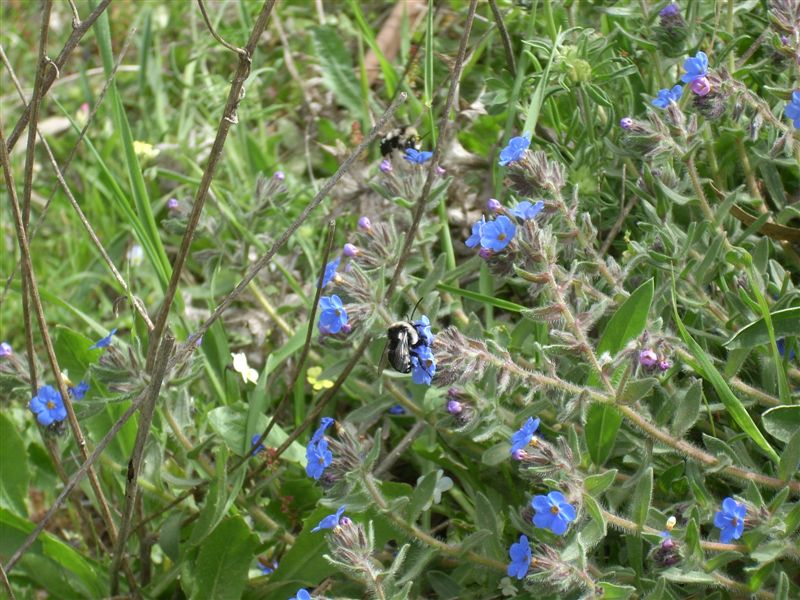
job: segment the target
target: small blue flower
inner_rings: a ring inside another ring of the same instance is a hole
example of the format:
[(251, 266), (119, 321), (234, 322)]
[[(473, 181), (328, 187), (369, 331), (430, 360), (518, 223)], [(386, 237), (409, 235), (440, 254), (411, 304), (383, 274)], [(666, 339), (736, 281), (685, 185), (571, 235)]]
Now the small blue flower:
[(515, 235), (516, 229), (516, 225), (507, 217), (503, 215), (496, 219), (485, 224), (481, 230), (480, 235), (480, 243), (483, 248), (496, 252), (500, 251), (507, 247)]
[(335, 276), (341, 261), (341, 257), (338, 257), (328, 263), (327, 263), (324, 274), (322, 284), (323, 288), (327, 286)]
[(800, 90), (796, 90), (792, 92), (792, 98), (789, 104), (785, 107), (784, 112), (785, 116), (793, 120), (793, 124), (795, 128), (800, 129)]
[(670, 90), (665, 88), (660, 90), (657, 97), (652, 100), (652, 104), (657, 107), (662, 109), (666, 109), (672, 101), (677, 103), (682, 94), (682, 86), (676, 85)]
[(513, 453), (528, 446), (532, 440), (540, 424), (540, 419), (529, 417), (528, 419), (522, 427), (512, 435), (510, 452)]
[(474, 247), (480, 243), (481, 235), (481, 231), (485, 224), (485, 220), (482, 218), (481, 220), (472, 225), (472, 233), (470, 237), (465, 241), (465, 245), (470, 248)]
[(50, 385), (45, 385), (39, 388), (37, 395), (32, 398), (28, 405), (30, 409), (37, 417), (38, 422), (44, 426), (48, 426), (55, 422), (63, 421), (67, 416), (67, 412), (62, 400), (60, 392)]
[(546, 495), (538, 495), (533, 498), (531, 504), (535, 511), (533, 522), (536, 527), (548, 529), (557, 535), (564, 535), (570, 522), (576, 520), (576, 512), (573, 506), (568, 503), (562, 493), (557, 491), (553, 491)]
[[(785, 357), (786, 353), (786, 345), (785, 338), (778, 338), (776, 341), (776, 346), (781, 357)], [(796, 355), (793, 349), (789, 352), (788, 360), (794, 360)]]
[(520, 535), (519, 541), (512, 544), (509, 550), (509, 555), (512, 562), (508, 565), (507, 572), (508, 576), (522, 580), (529, 570), (532, 556), (531, 550), (528, 539), (525, 535)]
[(326, 430), (334, 423), (334, 419), (329, 417), (324, 417), (320, 420), (320, 424), (318, 428), (312, 436), (311, 441), (315, 443), (322, 439)]
[(274, 561), (269, 565), (262, 563), (259, 559), (258, 565), (257, 565), (263, 576), (264, 575), (269, 575), (273, 573), (278, 567), (278, 562)]
[(324, 438), (314, 442), (309, 442), (306, 451), (307, 464), (306, 469), (307, 475), (318, 481), (327, 467), (331, 465), (333, 459), (332, 454), (328, 448), (328, 441)]
[(676, 4), (670, 3), (665, 6), (659, 13), (659, 17), (673, 17), (680, 14), (680, 9)]
[(13, 354), (13, 350), (11, 345), (6, 342), (2, 342), (1, 344), (0, 342), (0, 357), (5, 357), (9, 356)]
[(721, 530), (720, 535), (720, 541), (728, 544), (731, 540), (740, 538), (743, 532), (746, 513), (746, 506), (742, 503), (738, 503), (731, 497), (726, 497), (722, 503), (722, 509), (715, 514), (714, 521), (714, 525)]
[(78, 385), (73, 387), (68, 387), (68, 391), (71, 396), (73, 400), (79, 401), (84, 398), (89, 389), (89, 385), (84, 381), (80, 381)]
[(300, 589), (296, 594), (296, 595), (288, 599), (289, 600), (312, 600), (310, 595), (308, 591), (304, 589)]
[(348, 317), (343, 304), (339, 296), (335, 295), (321, 298), (319, 304), (321, 311), (318, 326), (320, 330), (323, 334), (334, 334), (339, 333), (348, 322)]
[(431, 385), (432, 379), (436, 372), (436, 364), (431, 348), (425, 345), (421, 345), (413, 350), (411, 354), (412, 377), (412, 381), (417, 384), (424, 385)]
[(501, 150), (499, 157), (499, 166), (505, 166), (524, 157), (524, 155), (530, 144), (530, 140), (526, 137), (515, 137), (510, 139), (506, 147)]
[(415, 164), (422, 164), (426, 162), (431, 159), (433, 153), (428, 151), (418, 151), (413, 148), (406, 148), (404, 158), (408, 161)]
[(266, 450), (266, 447), (262, 444), (256, 445), (262, 434), (255, 434), (251, 439), (251, 446), (253, 449), (250, 456), (255, 456), (259, 453)]
[(431, 331), (429, 318), (424, 314), (420, 319), (414, 322), (414, 327), (425, 345), (429, 346), (433, 343), (434, 337)]
[(388, 409), (389, 414), (396, 415), (402, 415), (406, 414), (406, 412), (403, 406), (399, 404), (395, 404)]
[(337, 510), (335, 514), (329, 515), (322, 519), (316, 527), (310, 531), (315, 532), (325, 529), (332, 529), (338, 526), (345, 510), (345, 506), (343, 505)]
[(544, 202), (540, 200), (535, 203), (531, 203), (530, 201), (523, 201), (519, 203), (510, 211), (512, 215), (523, 220), (533, 219), (544, 209)]
[(700, 51), (693, 57), (687, 58), (684, 62), (683, 67), (686, 72), (680, 79), (685, 83), (690, 83), (697, 79), (707, 76), (708, 72), (708, 57), (704, 52)]
[(110, 346), (113, 335), (117, 332), (117, 328), (113, 328), (106, 337), (100, 339), (94, 344), (89, 347), (90, 350), (93, 349), (105, 348)]

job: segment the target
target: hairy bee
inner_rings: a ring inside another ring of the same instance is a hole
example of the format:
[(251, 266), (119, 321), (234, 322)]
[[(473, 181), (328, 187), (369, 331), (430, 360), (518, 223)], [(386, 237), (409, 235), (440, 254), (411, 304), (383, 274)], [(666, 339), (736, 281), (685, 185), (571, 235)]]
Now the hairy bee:
[(393, 369), (401, 373), (408, 373), (412, 371), (411, 356), (411, 350), (422, 343), (419, 333), (413, 323), (409, 321), (399, 321), (390, 325), (387, 330), (388, 340), (388, 360)]
[(416, 129), (411, 126), (404, 126), (390, 130), (380, 141), (380, 151), (383, 156), (388, 156), (396, 149), (403, 152), (407, 149), (412, 148), (419, 151), (421, 148), (421, 139)]

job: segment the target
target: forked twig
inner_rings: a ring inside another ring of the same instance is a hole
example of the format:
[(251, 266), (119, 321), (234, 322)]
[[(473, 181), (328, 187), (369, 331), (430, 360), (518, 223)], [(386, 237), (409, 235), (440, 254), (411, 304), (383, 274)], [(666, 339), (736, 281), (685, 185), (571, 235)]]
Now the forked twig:
[(246, 50), (232, 45), (224, 40), (215, 30), (207, 13), (203, 0), (197, 0), (197, 3), (200, 9), (204, 21), (212, 36), (216, 40), (222, 45), (233, 52), (242, 56), (247, 56)]

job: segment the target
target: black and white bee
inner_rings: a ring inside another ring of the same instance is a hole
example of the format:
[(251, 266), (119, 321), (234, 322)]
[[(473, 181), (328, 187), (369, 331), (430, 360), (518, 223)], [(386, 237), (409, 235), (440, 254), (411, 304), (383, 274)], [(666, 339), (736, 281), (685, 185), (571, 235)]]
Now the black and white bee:
[(388, 156), (396, 149), (402, 152), (410, 148), (412, 148), (418, 151), (422, 148), (421, 139), (416, 129), (411, 126), (404, 126), (390, 130), (380, 141), (380, 150), (383, 157)]
[(410, 373), (412, 369), (411, 355), (410, 351), (424, 343), (412, 321), (398, 321), (390, 325), (387, 330), (388, 340), (388, 360), (393, 369), (404, 374)]

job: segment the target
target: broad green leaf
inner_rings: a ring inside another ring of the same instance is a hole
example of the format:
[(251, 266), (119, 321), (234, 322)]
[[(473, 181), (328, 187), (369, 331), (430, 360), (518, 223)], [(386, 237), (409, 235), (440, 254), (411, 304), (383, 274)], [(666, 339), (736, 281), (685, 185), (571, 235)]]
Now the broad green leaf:
[(777, 463), (779, 459), (778, 455), (761, 433), (740, 401), (733, 393), (729, 386), (706, 353), (687, 331), (678, 313), (675, 301), (674, 288), (673, 283), (673, 310), (675, 321), (682, 338), (689, 348), (697, 364), (693, 364), (689, 361), (692, 368), (712, 384), (727, 410), (733, 419), (745, 433)]
[(769, 409), (763, 413), (762, 420), (765, 430), (771, 435), (786, 444), (796, 431), (800, 430), (800, 406), (796, 405), (790, 406), (779, 406)]
[(214, 478), (211, 482), (198, 518), (187, 544), (190, 547), (200, 544), (219, 524), (225, 516), (235, 500), (244, 480), (246, 469), (240, 468), (233, 473), (230, 480), (227, 475), (227, 465), (228, 451), (224, 445), (219, 445), (217, 449), (215, 460), (216, 470)]
[(198, 557), (194, 565), (194, 575), (192, 597), (213, 600), (235, 600), (240, 598), (247, 582), (249, 566), (259, 542), (258, 537), (251, 532), (250, 528), (240, 516), (222, 521), (211, 535), (202, 543)]
[(481, 462), (489, 466), (496, 466), (510, 459), (510, 455), (509, 451), (510, 447), (507, 442), (501, 442), (485, 450), (482, 455)]
[(682, 437), (694, 424), (698, 418), (702, 396), (702, 382), (696, 379), (686, 391), (682, 399), (677, 402), (671, 428), (673, 435), (677, 438)]
[[(639, 336), (644, 331), (654, 292), (654, 281), (650, 279), (637, 288), (625, 301), (610, 319), (605, 328), (597, 347), (597, 355), (607, 352), (614, 356), (632, 339)], [(585, 433), (590, 456), (594, 464), (601, 465), (607, 460), (613, 450), (616, 436), (622, 421), (622, 417), (613, 406), (593, 404), (588, 411)], [(591, 386), (598, 386), (600, 382), (596, 374), (592, 372), (587, 383)]]
[(28, 494), (29, 475), (28, 468), (27, 454), (24, 442), (13, 424), (5, 414), (0, 413), (0, 507), (7, 508), (22, 517), (28, 517), (28, 511), (25, 500)]
[(438, 472), (434, 470), (425, 475), (419, 483), (415, 487), (414, 491), (406, 508), (406, 520), (411, 524), (415, 523), (420, 514), (423, 512), (423, 507), (432, 499), (438, 478)]
[(597, 583), (597, 587), (603, 590), (602, 597), (605, 600), (624, 600), (630, 597), (636, 591), (635, 587), (627, 585), (620, 585), (602, 581)]
[(602, 473), (588, 476), (584, 479), (584, 487), (587, 493), (597, 496), (610, 487), (613, 483), (617, 474), (617, 469), (612, 469)]
[(446, 284), (440, 283), (436, 285), (436, 289), (474, 300), (482, 304), (487, 304), (511, 312), (520, 313), (527, 309), (523, 306), (515, 303), (490, 296), (473, 291), (453, 286)]
[(91, 364), (97, 361), (98, 357), (102, 355), (103, 350), (90, 350), (89, 348), (95, 341), (69, 328), (58, 326), (54, 346), (60, 369), (67, 372), (73, 384), (77, 384)]
[(350, 53), (344, 45), (341, 33), (334, 27), (326, 25), (311, 28), (311, 38), (315, 56), (319, 59), (324, 81), (329, 89), (334, 93), (336, 100), (346, 107), (356, 115), (362, 114), (363, 109), (358, 82), (354, 74), (354, 69)]
[[(254, 434), (263, 432), (268, 423), (267, 415), (259, 414), (255, 420), (255, 429), (250, 433), (248, 429), (248, 410), (240, 405), (218, 407), (209, 411), (207, 416), (210, 427), (220, 436), (229, 449), (240, 456), (251, 450), (251, 441)], [(305, 449), (299, 442), (294, 441), (284, 454), (282, 458), (304, 467), (306, 463)], [(265, 446), (277, 448), (287, 439), (289, 435), (276, 423), (263, 443)]]
[(648, 467), (643, 473), (636, 485), (631, 503), (631, 515), (634, 521), (641, 529), (646, 521), (652, 499), (653, 481), (653, 467)]
[(448, 574), (444, 572), (431, 570), (426, 575), (429, 582), (435, 593), (435, 597), (444, 600), (456, 600), (462, 597), (462, 589), (459, 583)]
[(618, 396), (616, 401), (622, 404), (632, 404), (647, 397), (653, 388), (659, 381), (655, 378), (650, 377), (642, 379), (630, 380), (626, 383), (624, 388)]
[(787, 481), (795, 475), (798, 471), (800, 463), (800, 428), (798, 428), (789, 440), (781, 455), (778, 471), (780, 478)]

